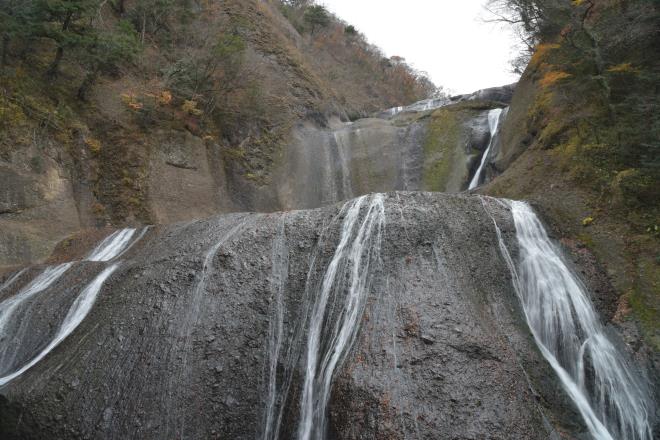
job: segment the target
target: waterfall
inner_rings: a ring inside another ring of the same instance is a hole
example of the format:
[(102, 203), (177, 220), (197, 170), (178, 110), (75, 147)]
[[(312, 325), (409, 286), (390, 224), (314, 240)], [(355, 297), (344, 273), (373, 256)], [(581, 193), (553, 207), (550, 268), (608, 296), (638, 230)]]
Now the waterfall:
[[(350, 152), (346, 142), (344, 142), (344, 138), (347, 134), (346, 130), (340, 132), (336, 131), (334, 133), (334, 138), (339, 158), (341, 174), (342, 188), (342, 198), (347, 199), (353, 197), (351, 181), (351, 177), (349, 161), (349, 156)], [(359, 128), (356, 133), (356, 136), (359, 135)]]
[(650, 418), (652, 412), (652, 401), (641, 378), (636, 374), (626, 356), (608, 338), (583, 285), (562, 260), (560, 252), (550, 240), (543, 226), (529, 205), (523, 202), (507, 201), (512, 211), (520, 251), (519, 264), (515, 265), (503, 240), (499, 228), (494, 220), (501, 251), (511, 271), (515, 288), (522, 304), (527, 321), (540, 350), (560, 378), (565, 390), (577, 407), (593, 437), (598, 440), (652, 440)]
[(4, 367), (4, 356), (7, 345), (4, 340), (7, 338), (7, 328), (14, 313), (19, 307), (39, 293), (46, 289), (55, 282), (71, 267), (72, 263), (66, 263), (56, 266), (48, 267), (31, 282), (14, 296), (4, 300), (0, 304), (0, 339), (3, 343), (0, 349), (0, 367)]
[(29, 306), (30, 300), (53, 284), (71, 267), (73, 263), (66, 263), (60, 265), (48, 267), (15, 295), (6, 299), (0, 303), (0, 375), (6, 374), (13, 368), (18, 349), (28, 330), (28, 310), (24, 306)]
[(10, 287), (27, 269), (28, 268), (23, 268), (7, 279), (0, 287), (0, 292), (1, 292)]
[(268, 392), (262, 440), (274, 440), (278, 438), (282, 419), (282, 410), (289, 390), (291, 375), (286, 373), (284, 382), (279, 388), (277, 377), (278, 364), (284, 340), (284, 319), (285, 313), (284, 296), (288, 275), (289, 254), (286, 242), (285, 227), (286, 216), (282, 216), (278, 232), (273, 244), (272, 257), (272, 283), (274, 292), (273, 307), (269, 329), (269, 342), (268, 388)]
[[(16, 295), (7, 299), (0, 304), (0, 374), (5, 374), (13, 368), (18, 347), (24, 339), (29, 326), (28, 314), (30, 305), (28, 301), (47, 289), (61, 277), (74, 263), (70, 262), (59, 265), (48, 267)], [(117, 268), (119, 264), (114, 264), (101, 272), (81, 293), (75, 300), (53, 340), (35, 357), (29, 362), (12, 373), (0, 378), (0, 387), (19, 376), (37, 363), (44, 357), (72, 332), (82, 321), (89, 312), (103, 283)], [(99, 243), (86, 257), (84, 261), (101, 262), (106, 262), (116, 258), (123, 254), (145, 235), (149, 227), (145, 227), (134, 240), (136, 229), (122, 229), (111, 234)], [(21, 271), (9, 280), (6, 285), (15, 280), (23, 271)]]
[(76, 299), (70, 308), (59, 329), (55, 337), (40, 353), (29, 362), (18, 370), (10, 374), (0, 378), (0, 386), (2, 386), (19, 376), (36, 364), (65, 339), (68, 335), (72, 333), (88, 314), (92, 307), (101, 288), (105, 281), (117, 268), (119, 264), (114, 264), (101, 272), (81, 293)]
[[(366, 303), (371, 277), (370, 268), (372, 261), (379, 261), (381, 238), (385, 220), (384, 200), (383, 195), (378, 194), (371, 196), (364, 196), (347, 203), (342, 210), (345, 214), (341, 230), (340, 240), (332, 259), (325, 272), (317, 295), (314, 299), (307, 338), (306, 368), (301, 403), (301, 413), (298, 431), (298, 440), (323, 439), (326, 433), (326, 409), (330, 396), (331, 383), (334, 375), (348, 353), (356, 337)], [(363, 220), (359, 225), (361, 207), (369, 200)], [(333, 315), (332, 310), (338, 311), (338, 316)]]
[[(131, 239), (137, 230), (130, 228), (120, 230), (116, 231), (107, 237), (97, 245), (97, 246), (85, 259), (86, 261), (105, 262), (109, 261), (121, 255), (132, 245)], [(146, 228), (145, 228), (139, 238), (146, 232)]]
[(486, 164), (492, 147), (495, 142), (496, 137), (500, 121), (503, 111), (500, 107), (489, 111), (488, 115), (488, 119), (490, 135), (490, 140), (486, 150), (485, 151), (482, 156), (480, 164), (471, 181), (468, 188), (470, 190), (475, 188), (479, 185), (485, 164)]
[[(224, 244), (235, 236), (240, 234), (256, 221), (255, 216), (242, 216), (237, 217), (237, 223), (233, 225), (229, 231), (225, 232), (219, 240), (205, 252), (201, 272), (198, 276), (197, 281), (190, 295), (190, 301), (177, 331), (178, 337), (181, 341), (180, 346), (171, 351), (176, 357), (179, 369), (178, 374), (172, 374), (168, 383), (168, 395), (176, 398), (169, 397), (167, 413), (172, 414), (174, 405), (185, 399), (185, 392), (189, 390), (188, 384), (191, 367), (189, 360), (193, 345), (193, 334), (198, 321), (208, 281), (214, 272), (213, 261)], [(178, 437), (182, 437), (186, 427), (185, 417), (179, 417), (169, 416), (169, 422), (173, 423)]]

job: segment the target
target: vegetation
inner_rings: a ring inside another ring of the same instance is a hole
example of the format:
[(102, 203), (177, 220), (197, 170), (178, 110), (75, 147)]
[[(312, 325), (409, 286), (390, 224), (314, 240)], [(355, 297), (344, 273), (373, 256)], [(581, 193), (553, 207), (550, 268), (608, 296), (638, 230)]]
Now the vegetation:
[(407, 104), (442, 93), (428, 78), (426, 74), (413, 69), (400, 57), (386, 58), (379, 48), (368, 43), (355, 27), (342, 21), (328, 12), (323, 6), (317, 5), (312, 0), (279, 0), (280, 9), (296, 30), (312, 42), (313, 58), (322, 64), (321, 71), (327, 72), (328, 80), (335, 82), (342, 81), (339, 64), (350, 65), (350, 71), (353, 75), (352, 81), (369, 83), (374, 82), (388, 85), (389, 94), (380, 106), (382, 108)]
[(623, 258), (626, 269), (610, 266), (607, 270), (620, 272), (616, 282), (620, 293), (630, 299), (631, 310), (643, 325), (648, 340), (660, 347), (660, 329), (657, 322), (646, 318), (657, 315), (660, 305), (656, 281), (660, 275), (658, 260), (658, 236), (653, 234), (660, 214), (660, 117), (656, 110), (660, 105), (656, 91), (660, 78), (658, 44), (654, 36), (658, 18), (657, 5), (643, 0), (604, 2), (589, 0), (574, 1), (528, 0), (494, 0), (489, 5), (496, 19), (510, 23), (517, 27), (528, 50), (529, 63), (521, 82), (528, 89), (526, 124), (520, 128), (534, 137), (525, 143), (529, 152), (524, 160), (536, 163), (537, 172), (543, 172), (545, 181), (568, 181), (573, 194), (580, 194), (585, 204), (571, 204), (568, 199), (553, 202), (553, 192), (532, 186), (533, 173), (515, 175), (516, 189), (503, 190), (505, 183), (495, 184), (497, 194), (520, 198), (536, 198), (541, 205), (556, 205), (550, 210), (561, 211), (561, 223), (588, 226), (575, 229), (605, 265)]

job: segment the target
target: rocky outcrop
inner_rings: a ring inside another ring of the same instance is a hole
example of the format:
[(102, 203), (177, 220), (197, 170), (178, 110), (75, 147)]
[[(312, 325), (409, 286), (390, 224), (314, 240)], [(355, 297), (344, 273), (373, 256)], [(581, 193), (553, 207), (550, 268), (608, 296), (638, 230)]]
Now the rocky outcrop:
[(501, 103), (502, 104), (510, 104), (517, 86), (517, 83), (507, 85), (483, 89), (477, 91), (471, 94), (453, 96), (449, 99), (453, 102), (458, 102), (474, 100), (492, 101)]
[[(53, 146), (53, 154), (60, 154), (59, 160), (43, 159), (39, 172), (23, 169), (24, 157), (14, 157), (0, 168), (0, 175), (6, 189), (0, 204), (0, 223), (5, 224), (7, 233), (0, 237), (0, 268), (44, 259), (61, 239), (84, 228), (111, 224), (123, 226), (150, 223), (162, 224), (205, 217), (218, 213), (247, 211), (268, 212), (281, 210), (315, 208), (367, 193), (400, 190), (417, 190), (458, 192), (466, 189), (490, 138), (487, 116), (488, 110), (505, 104), (466, 97), (462, 102), (452, 103), (444, 99), (423, 101), (394, 114), (345, 122), (336, 117), (322, 117), (323, 121), (301, 120), (291, 130), (270, 159), (266, 147), (256, 153), (262, 162), (269, 162), (267, 176), (253, 174), (245, 166), (247, 150), (230, 148), (212, 138), (202, 138), (186, 130), (156, 129), (148, 139), (116, 139), (112, 133), (102, 142), (79, 132), (75, 151), (61, 153), (62, 146)], [(474, 96), (492, 97), (496, 95), (475, 92)]]
[[(527, 439), (576, 438), (584, 429), (533, 341), (522, 315), (505, 262), (501, 258), (494, 226), (479, 198), (425, 193), (392, 193), (321, 209), (272, 214), (235, 214), (153, 229), (120, 258), (120, 265), (105, 283), (91, 312), (74, 332), (40, 362), (0, 390), (0, 437), (9, 439), (214, 438), (250, 439), (263, 436), (267, 414), (281, 414), (280, 438), (294, 438), (300, 417), (300, 401), (308, 368), (310, 318), (321, 310), (320, 349), (327, 350), (335, 323), (343, 322), (349, 295), (358, 294), (363, 312), (358, 317), (359, 332), (334, 373), (329, 401), (328, 426), (332, 438), (523, 438)], [(34, 338), (47, 338), (79, 290), (111, 263), (78, 262), (35, 302), (30, 324)], [(355, 234), (376, 218), (383, 227), (369, 227), (356, 259), (349, 260), (340, 243), (346, 233)], [(508, 243), (515, 249), (514, 229), (509, 212), (495, 203), (491, 208)], [(354, 290), (350, 269), (368, 254), (375, 256)], [(37, 270), (32, 269), (1, 294), (5, 297), (23, 286)], [(24, 344), (15, 359), (29, 359), (36, 344)], [(329, 275), (336, 259), (338, 272), (348, 277)], [(322, 291), (329, 294), (327, 304), (318, 303)], [(366, 212), (379, 205), (383, 212)], [(327, 278), (337, 285), (328, 290)]]

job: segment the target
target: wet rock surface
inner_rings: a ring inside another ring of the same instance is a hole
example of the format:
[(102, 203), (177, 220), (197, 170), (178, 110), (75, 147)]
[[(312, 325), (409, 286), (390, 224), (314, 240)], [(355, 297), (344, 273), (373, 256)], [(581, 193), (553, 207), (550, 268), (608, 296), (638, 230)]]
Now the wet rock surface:
[[(304, 356), (308, 309), (337, 246), (343, 217), (340, 205), (314, 210), (267, 214), (234, 214), (154, 229), (122, 257), (123, 263), (104, 285), (90, 314), (65, 341), (34, 367), (0, 390), (0, 439), (120, 439), (131, 438), (250, 439), (261, 436), (268, 389), (268, 367), (273, 359), (272, 320), (280, 322), (283, 336), (276, 364), (278, 384), (290, 374), (290, 387), (281, 396), (283, 420), (280, 438), (294, 438), (300, 412), (299, 401), (305, 366)], [(367, 303), (356, 342), (335, 376), (329, 408), (330, 439), (374, 438), (523, 439), (573, 438), (584, 429), (550, 369), (536, 349), (517, 302), (506, 265), (500, 258), (495, 230), (478, 197), (424, 193), (390, 193), (385, 195), (385, 221), (379, 263), (371, 265)], [(20, 356), (28, 357), (34, 346), (47, 344), (48, 328), (59, 325), (56, 315), (99, 269), (94, 263), (79, 263), (43, 295), (50, 313), (34, 314), (35, 340)], [(506, 208), (491, 208), (507, 240), (515, 247), (514, 227)], [(33, 269), (16, 281), (15, 290), (30, 278)], [(284, 313), (273, 313), (278, 300)], [(328, 310), (326, 320), (338, 311)]]

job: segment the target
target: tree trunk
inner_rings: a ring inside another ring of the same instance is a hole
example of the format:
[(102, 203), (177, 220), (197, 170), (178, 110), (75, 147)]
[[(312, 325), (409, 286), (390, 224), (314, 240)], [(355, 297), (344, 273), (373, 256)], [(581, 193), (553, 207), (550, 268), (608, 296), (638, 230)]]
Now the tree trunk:
[(89, 72), (85, 77), (77, 92), (77, 98), (82, 101), (87, 101), (87, 96), (89, 91), (95, 82), (98, 76), (98, 69), (93, 69), (95, 70)]
[(58, 46), (55, 57), (47, 71), (47, 77), (50, 79), (54, 79), (57, 77), (60, 63), (63, 57), (64, 50), (62, 46)]
[(8, 54), (10, 39), (8, 35), (4, 34), (2, 37), (2, 43), (1, 50), (2, 52), (0, 56), (0, 69), (2, 69), (6, 66), (7, 62)]
[[(57, 77), (60, 63), (63, 57), (64, 49), (61, 42), (59, 42), (55, 57), (49, 68), (47, 72), (47, 78), (53, 79)], [(68, 30), (70, 24), (73, 17), (73, 13), (71, 11), (66, 17), (62, 25), (62, 31), (65, 32)]]

